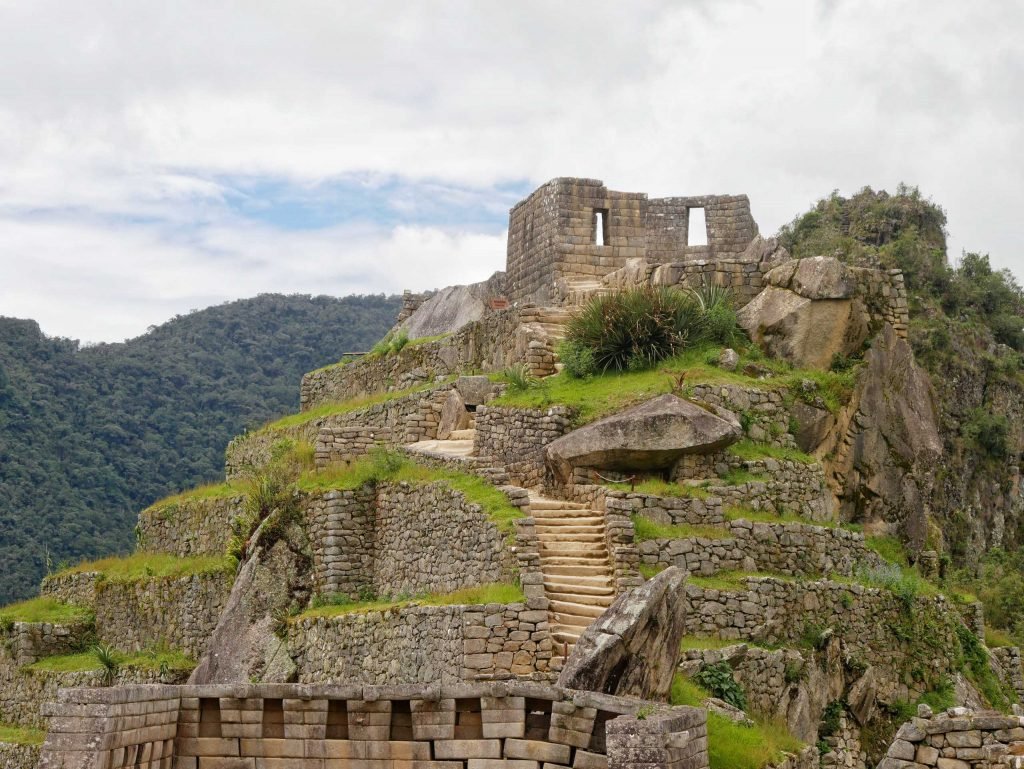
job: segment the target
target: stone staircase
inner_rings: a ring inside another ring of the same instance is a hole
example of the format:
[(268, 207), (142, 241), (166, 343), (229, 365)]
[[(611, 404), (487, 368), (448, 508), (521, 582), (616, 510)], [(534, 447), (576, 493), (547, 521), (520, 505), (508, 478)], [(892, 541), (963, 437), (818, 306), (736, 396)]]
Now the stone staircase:
[(406, 449), (412, 452), (429, 456), (437, 456), (456, 459), (467, 459), (472, 456), (475, 440), (475, 416), (471, 414), (468, 428), (452, 431), (447, 439), (441, 440), (437, 439), (425, 440), (406, 445)]
[(535, 521), (546, 597), (550, 600), (549, 611), (552, 635), (561, 652), (568, 653), (584, 630), (610, 606), (615, 597), (613, 572), (605, 538), (605, 520), (603, 515), (581, 504), (531, 495), (530, 512)]
[(582, 305), (595, 296), (605, 296), (613, 293), (614, 289), (604, 284), (600, 278), (589, 276), (571, 276), (562, 278), (561, 282), (564, 287), (565, 297), (564, 304), (568, 306), (578, 306)]

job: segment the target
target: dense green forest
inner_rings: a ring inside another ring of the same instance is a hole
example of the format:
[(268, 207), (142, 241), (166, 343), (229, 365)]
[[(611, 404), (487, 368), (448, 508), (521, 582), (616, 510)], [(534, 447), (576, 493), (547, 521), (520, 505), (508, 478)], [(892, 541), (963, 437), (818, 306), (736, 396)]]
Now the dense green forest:
[(263, 295), (183, 315), (125, 343), (81, 347), (75, 340), (45, 337), (34, 321), (0, 317), (0, 564), (0, 605), (32, 594), (49, 567), (131, 549), (137, 511), (168, 493), (221, 477), (225, 444), (244, 429), (297, 409), (301, 374), (337, 360), (344, 351), (368, 349), (393, 324), (401, 299), (381, 296), (324, 297)]

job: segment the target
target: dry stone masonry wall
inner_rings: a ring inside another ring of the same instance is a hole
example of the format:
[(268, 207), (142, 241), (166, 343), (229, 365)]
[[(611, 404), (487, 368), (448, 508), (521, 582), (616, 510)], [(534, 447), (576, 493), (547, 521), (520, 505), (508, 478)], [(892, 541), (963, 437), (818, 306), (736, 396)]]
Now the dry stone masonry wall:
[[(996, 769), (1000, 767), (1011, 767), (1018, 769), (1024, 762), (1024, 717), (1016, 715), (1009, 716), (991, 712), (973, 712), (961, 706), (931, 717), (916, 717), (901, 726), (887, 752), (887, 756), (878, 764), (878, 769), (926, 769), (931, 766), (946, 769)], [(930, 716), (930, 711), (925, 707), (921, 713)]]
[(490, 406), (479, 406), (476, 413), (476, 430), (474, 450), (477, 455), (504, 466), (515, 484), (526, 487), (536, 487), (543, 483), (546, 474), (542, 448), (571, 430), (573, 411), (567, 407), (555, 406), (545, 410)]
[(0, 743), (0, 765), (7, 769), (35, 769), (39, 760), (41, 749), (36, 745), (25, 745), (10, 743)]
[(408, 687), (268, 685), (130, 687), (122, 690), (67, 690), (46, 709), (53, 725), (41, 752), (40, 769), (69, 769), (96, 765), (112, 769), (200, 769), (208, 767), (251, 769), (278, 767), (412, 766), (456, 769), (639, 769), (656, 765), (673, 769), (705, 769), (708, 765), (706, 714), (697, 708), (655, 706), (636, 700), (533, 684), (441, 684)]
[(300, 682), (421, 683), (541, 676), (551, 672), (552, 644), (546, 611), (519, 603), (470, 606), (405, 606), (392, 609), (355, 612), (327, 618), (303, 618), (293, 623), (289, 636), (289, 652), (298, 667)]
[(97, 633), (100, 641), (124, 651), (136, 651), (163, 646), (181, 651), (193, 658), (198, 658), (204, 649), (223, 609), (231, 588), (232, 575), (222, 572), (171, 577), (146, 577), (128, 581), (105, 580), (97, 573), (84, 572), (53, 576), (44, 581), (42, 593), (66, 602), (91, 607), (95, 613)]
[(355, 599), (368, 592), (380, 596), (415, 595), (431, 592), (445, 592), (497, 582), (510, 582), (516, 575), (516, 560), (508, 539), (478, 505), (467, 501), (464, 495), (443, 483), (411, 484), (403, 482), (309, 495), (304, 506), (313, 544), (314, 586), (320, 594), (342, 594)]
[(228, 497), (185, 499), (151, 507), (141, 512), (137, 529), (139, 549), (149, 552), (165, 553), (181, 557), (204, 555), (219, 555), (225, 553), (231, 534), (231, 522), (242, 510), (244, 497), (240, 494)]
[[(925, 683), (912, 678), (907, 667), (923, 656), (927, 659), (928, 673), (937, 677), (954, 674), (956, 667), (954, 654), (958, 644), (955, 627), (960, 618), (943, 597), (917, 597), (909, 607), (889, 591), (855, 584), (843, 584), (825, 580), (803, 582), (764, 577), (745, 579), (746, 589), (722, 590), (702, 587), (691, 583), (686, 586), (687, 633), (691, 635), (787, 646), (799, 645), (807, 637), (831, 628), (862, 663), (877, 666), (879, 673), (879, 697), (887, 701), (914, 700), (926, 691)], [(928, 633), (920, 631), (927, 625)]]
[[(574, 280), (595, 281), (624, 266), (629, 259), (645, 258), (655, 263), (733, 257), (743, 252), (758, 233), (746, 196), (709, 196), (648, 199), (647, 194), (610, 191), (598, 179), (558, 178), (544, 184), (510, 211), (506, 268), (510, 300), (521, 302), (531, 301), (544, 306), (570, 295)], [(705, 211), (707, 245), (690, 245), (699, 238), (690, 236), (691, 211), (699, 208)]]
[(695, 575), (709, 576), (721, 571), (772, 572), (792, 576), (826, 576), (834, 573), (850, 578), (864, 568), (881, 568), (885, 562), (865, 546), (862, 534), (838, 528), (827, 528), (795, 522), (777, 523), (755, 522), (741, 519), (730, 522), (724, 529), (722, 538), (699, 536), (672, 539), (656, 539), (639, 543), (641, 562), (651, 566), (678, 566)]

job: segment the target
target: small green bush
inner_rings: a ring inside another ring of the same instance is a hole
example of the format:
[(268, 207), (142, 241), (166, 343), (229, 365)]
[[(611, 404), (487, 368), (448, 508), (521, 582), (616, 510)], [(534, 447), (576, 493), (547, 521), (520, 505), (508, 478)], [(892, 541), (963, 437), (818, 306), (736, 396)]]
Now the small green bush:
[(706, 338), (708, 327), (707, 313), (696, 295), (665, 286), (636, 288), (593, 299), (569, 322), (566, 339), (578, 359), (581, 349), (592, 352), (595, 370), (599, 372), (643, 370)]
[(515, 392), (522, 392), (531, 388), (537, 385), (538, 381), (532, 374), (529, 368), (525, 363), (520, 365), (508, 367), (501, 372), (501, 378), (509, 384), (509, 389)]
[(707, 691), (713, 696), (741, 710), (746, 710), (746, 698), (743, 689), (735, 680), (732, 669), (726, 661), (709, 665), (705, 664), (693, 678), (694, 682)]
[(560, 360), (564, 366), (566, 372), (572, 377), (578, 379), (585, 379), (598, 373), (593, 350), (577, 342), (564, 340), (558, 345), (557, 352)]

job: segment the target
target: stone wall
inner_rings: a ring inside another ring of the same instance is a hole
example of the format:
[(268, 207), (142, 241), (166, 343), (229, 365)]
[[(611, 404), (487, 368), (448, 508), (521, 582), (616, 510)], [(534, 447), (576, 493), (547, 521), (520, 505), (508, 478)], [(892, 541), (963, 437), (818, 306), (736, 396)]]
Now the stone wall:
[(555, 406), (545, 410), (490, 406), (479, 406), (476, 413), (474, 454), (506, 467), (513, 483), (526, 487), (535, 487), (542, 484), (546, 473), (543, 455), (543, 448), (572, 429), (573, 410), (563, 406)]
[(369, 593), (382, 596), (411, 595), (434, 592), (445, 592), (497, 582), (510, 582), (516, 575), (515, 557), (509, 540), (480, 507), (444, 483), (411, 484), (405, 482), (380, 484), (352, 491), (330, 491), (306, 496), (306, 519), (313, 545), (314, 586), (320, 594), (343, 594), (354, 599)]
[[(270, 462), (275, 446), (284, 441), (307, 442), (316, 448), (316, 464), (321, 467), (332, 461), (351, 457), (371, 444), (357, 439), (366, 438), (373, 442), (377, 440), (406, 443), (435, 437), (441, 402), (451, 384), (440, 384), (435, 387), (397, 396), (384, 402), (344, 412), (314, 418), (302, 423), (274, 429), (265, 428), (236, 437), (229, 444), (226, 451), (226, 475), (229, 480), (243, 476), (247, 470), (263, 468)], [(363, 449), (355, 448), (362, 443)]]
[(930, 717), (912, 719), (901, 726), (885, 757), (878, 765), (878, 769), (924, 769), (937, 766), (943, 769), (995, 769), (1001, 767), (1019, 767), (1024, 750), (1024, 716), (1014, 715), (1010, 716), (991, 712), (974, 712), (962, 707), (957, 707)]
[(519, 308), (510, 308), (487, 313), (481, 320), (472, 322), (444, 338), (421, 344), (408, 344), (397, 353), (383, 356), (367, 356), (351, 362), (328, 367), (307, 373), (302, 380), (300, 395), (301, 410), (306, 411), (325, 404), (343, 402), (355, 397), (391, 392), (471, 370), (498, 371), (523, 359), (524, 350), (517, 347), (517, 330), (520, 323)]
[(883, 567), (886, 561), (865, 546), (862, 534), (838, 528), (827, 528), (795, 522), (778, 523), (756, 522), (740, 519), (725, 524), (722, 537), (695, 536), (672, 539), (656, 539), (638, 543), (641, 562), (648, 565), (664, 567), (676, 565), (695, 575), (709, 576), (721, 571), (772, 572), (792, 576), (826, 576), (834, 573), (851, 578), (861, 569)]
[(829, 581), (792, 582), (777, 578), (746, 578), (744, 588), (721, 590), (686, 584), (687, 634), (731, 640), (742, 639), (769, 645), (799, 645), (807, 638), (830, 628), (840, 638), (859, 663), (877, 666), (879, 676), (879, 696), (883, 701), (914, 700), (925, 692), (926, 685), (910, 675), (920, 658), (927, 659), (927, 674), (938, 677), (956, 672), (955, 651), (958, 647), (955, 627), (959, 620), (954, 610), (943, 597), (917, 597), (909, 607), (889, 591)]
[(998, 672), (1004, 683), (1010, 688), (1017, 693), (1018, 698), (1024, 700), (1024, 672), (1022, 666), (1021, 652), (1019, 647), (993, 647), (990, 651), (998, 666)]
[[(510, 211), (506, 268), (510, 300), (548, 305), (563, 299), (570, 293), (573, 278), (596, 280), (624, 266), (629, 259), (646, 258), (653, 263), (676, 261), (728, 259), (743, 252), (758, 232), (746, 196), (708, 196), (649, 199), (646, 194), (611, 191), (597, 179), (557, 178), (541, 186)], [(689, 245), (690, 211), (694, 208), (705, 209), (707, 245)], [(600, 237), (598, 213), (602, 213)]]
[(781, 447), (795, 448), (796, 444), (790, 431), (791, 411), (785, 406), (786, 389), (768, 390), (731, 384), (695, 384), (688, 399), (702, 406), (723, 408), (734, 413), (746, 422), (746, 436), (754, 441)]
[(220, 555), (225, 553), (231, 534), (231, 521), (241, 513), (245, 498), (241, 493), (230, 497), (185, 499), (151, 507), (140, 512), (137, 530), (139, 548), (148, 552), (166, 553), (180, 557), (203, 555)]
[(6, 769), (35, 769), (39, 760), (41, 749), (38, 745), (25, 745), (0, 742), (0, 765)]
[(441, 761), (447, 769), (484, 769), (501, 766), (522, 769), (639, 769), (656, 765), (674, 769), (705, 769), (708, 765), (706, 713), (697, 708), (660, 706), (635, 700), (526, 682), (385, 687), (349, 685), (285, 685), (164, 686), (62, 691), (58, 701), (46, 707), (52, 724), (41, 754), (40, 769), (98, 766), (114, 769), (173, 767), (184, 769), (231, 766), (239, 769), (348, 766), (432, 766)]
[[(4, 651), (0, 649), (0, 722), (27, 728), (45, 729), (47, 724), (40, 710), (44, 703), (55, 700), (60, 689), (71, 687), (98, 687), (106, 685), (99, 671), (54, 672), (22, 667)], [(184, 682), (188, 676), (187, 672), (179, 671), (163, 673), (157, 670), (148, 670), (131, 667), (120, 667), (114, 683), (121, 686), (144, 683), (158, 683), (162, 680), (175, 683)]]
[(342, 681), (382, 684), (446, 682), (527, 676), (551, 672), (552, 646), (546, 609), (528, 609), (524, 603), (503, 605), (495, 604), (476, 606), (408, 606), (380, 611), (355, 612), (328, 618), (301, 619), (293, 623), (289, 638), (289, 652), (299, 668), (299, 681), (307, 683)]
[(43, 581), (42, 593), (70, 603), (93, 607), (99, 641), (123, 651), (136, 651), (164, 645), (181, 651), (193, 658), (198, 658), (205, 648), (230, 592), (233, 575), (222, 572), (171, 577), (150, 577), (127, 581), (104, 580), (99, 574), (87, 572), (53, 576)]
[(639, 514), (657, 523), (673, 525), (700, 525), (719, 526), (725, 524), (722, 499), (716, 496), (709, 496), (705, 498), (689, 497), (666, 497), (643, 493), (608, 490), (606, 493), (605, 506), (608, 512), (616, 511), (628, 516)]
[(57, 623), (47, 622), (15, 622), (8, 628), (0, 627), (0, 644), (10, 655), (17, 667), (27, 666), (44, 657), (66, 654), (78, 650), (86, 642), (93, 630), (93, 623), (91, 619), (72, 622)]

